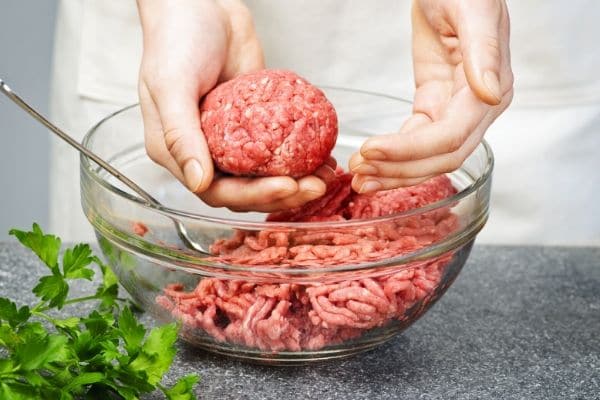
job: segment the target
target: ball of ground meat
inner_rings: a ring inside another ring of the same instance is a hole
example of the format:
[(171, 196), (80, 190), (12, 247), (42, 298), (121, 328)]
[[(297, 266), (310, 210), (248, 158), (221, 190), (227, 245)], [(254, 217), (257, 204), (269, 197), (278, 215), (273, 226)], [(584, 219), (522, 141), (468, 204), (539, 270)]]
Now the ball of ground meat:
[(311, 174), (327, 160), (335, 144), (338, 131), (338, 122), (335, 110), (322, 91), (291, 71), (279, 70), (263, 70), (238, 76), (219, 85), (206, 95), (200, 106), (202, 128), (215, 164), (222, 171), (236, 175), (251, 176), (290, 176), (296, 178)]

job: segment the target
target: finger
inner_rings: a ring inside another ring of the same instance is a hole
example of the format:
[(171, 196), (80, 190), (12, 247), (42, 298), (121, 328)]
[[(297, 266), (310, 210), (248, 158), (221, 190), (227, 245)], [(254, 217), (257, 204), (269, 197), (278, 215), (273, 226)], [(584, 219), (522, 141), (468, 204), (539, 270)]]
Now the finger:
[[(368, 161), (358, 152), (356, 152), (351, 157), (348, 165), (351, 172), (356, 174), (358, 173), (368, 175), (377, 175), (378, 171), (373, 167), (369, 167)], [(406, 132), (432, 122), (432, 121), (428, 115), (420, 112), (414, 114), (406, 120), (400, 130), (401, 133)]]
[(298, 192), (298, 184), (293, 178), (278, 176), (277, 177), (255, 178), (233, 177), (226, 177), (215, 179), (208, 189), (201, 193), (199, 197), (210, 206), (217, 207), (225, 207), (234, 208), (238, 210), (251, 210), (264, 203), (270, 203), (290, 196)]
[[(241, 50), (234, 47), (230, 47), (226, 65), (219, 79), (219, 82), (223, 82), (232, 79), (241, 74), (260, 70), (265, 68), (264, 58), (262, 48), (258, 41), (254, 41), (249, 43), (245, 43)], [(232, 52), (236, 50), (236, 54)]]
[(460, 167), (464, 161), (474, 150), (478, 146), (485, 131), (491, 122), (483, 121), (476, 130), (465, 142), (459, 149), (451, 153), (434, 156), (430, 158), (414, 161), (398, 162), (373, 161), (366, 163), (361, 163), (352, 171), (356, 174), (378, 178), (412, 179), (433, 176), (454, 171)]
[[(366, 163), (368, 161), (358, 152), (352, 155), (349, 161), (349, 170), (354, 173), (358, 173), (372, 175), (376, 175), (377, 171), (373, 168), (369, 169)], [(423, 113), (419, 112), (414, 114), (406, 120), (400, 130), (401, 133), (406, 132), (432, 122), (431, 118), (427, 115)], [(356, 168), (362, 167), (360, 171)]]
[(508, 23), (508, 14), (503, 0), (471, 0), (473, 1), (458, 2), (458, 8), (455, 26), (460, 43), (466, 77), (470, 86), (480, 99), (490, 105), (500, 104), (503, 94), (502, 86), (500, 81), (503, 63), (502, 56), (504, 47), (508, 47), (508, 34), (502, 27)]
[(353, 173), (361, 175), (369, 175), (375, 178), (389, 178), (410, 179), (437, 175), (454, 171), (459, 168), (480, 143), (485, 133), (489, 127), (494, 121), (509, 104), (512, 98), (512, 90), (505, 95), (501, 104), (488, 112), (484, 118), (460, 148), (456, 151), (420, 160), (401, 162), (369, 161), (356, 158), (352, 170)]
[[(315, 176), (308, 176), (296, 181), (288, 177), (248, 178), (224, 178), (215, 181), (211, 187), (199, 196), (207, 203), (214, 207), (226, 207), (234, 211), (244, 212), (248, 211), (267, 212), (279, 211), (298, 207), (323, 195), (327, 189), (325, 183)], [(232, 197), (231, 193), (239, 193)]]
[(255, 209), (255, 211), (266, 212), (272, 212), (293, 209), (301, 206), (324, 195), (326, 191), (326, 183), (314, 176), (308, 176), (298, 180), (298, 186), (299, 188), (298, 192), (288, 197), (271, 203), (258, 205)]
[(265, 68), (264, 57), (262, 47), (257, 37), (251, 13), (242, 0), (220, 0), (217, 2), (229, 20), (230, 29), (235, 29), (235, 34), (230, 33), (229, 38), (227, 60), (224, 68), (219, 79), (221, 81), (229, 80), (240, 74), (259, 70)]
[[(400, 131), (407, 131), (421, 125), (426, 122), (431, 122), (439, 120), (443, 115), (447, 105), (453, 94), (453, 86), (454, 80), (430, 80), (420, 84), (415, 93), (413, 103), (413, 116), (406, 122)], [(418, 116), (415, 120), (413, 119), (415, 115)]]
[(144, 129), (145, 148), (148, 155), (151, 160), (165, 168), (181, 182), (185, 184), (183, 175), (179, 167), (169, 152), (164, 142), (163, 130), (158, 111), (150, 95), (145, 83), (142, 80), (139, 85), (139, 90), (140, 106), (142, 114)]
[(202, 132), (200, 122), (200, 116), (196, 93), (180, 88), (185, 86), (171, 85), (163, 82), (161, 86), (150, 92), (158, 110), (163, 130), (163, 135), (165, 146), (175, 161), (184, 178), (185, 185), (194, 193), (199, 193), (207, 189), (213, 179), (213, 165), (206, 141)]
[[(356, 169), (363, 164), (367, 162), (364, 157), (359, 153), (361, 152), (356, 152), (350, 157), (348, 165), (348, 168), (351, 173), (356, 173)], [(364, 174), (371, 174), (368, 172)], [(376, 170), (372, 172), (376, 173)]]
[(399, 132), (407, 132), (418, 128), (426, 124), (433, 122), (433, 120), (430, 116), (422, 112), (418, 111), (413, 113), (403, 124)]
[(261, 178), (239, 177), (223, 177), (214, 180), (210, 187), (198, 196), (209, 205), (215, 207), (224, 207), (233, 208), (241, 210), (250, 210), (263, 203), (268, 203), (288, 197), (298, 192), (298, 185), (296, 181), (289, 177), (269, 177)]
[(416, 129), (395, 134), (375, 136), (367, 140), (361, 147), (360, 152), (363, 158), (372, 161), (402, 161), (417, 160), (448, 153), (458, 150), (483, 119), (490, 107), (480, 101), (468, 87), (463, 87), (452, 97), (442, 118), (438, 121), (420, 125)]
[[(506, 15), (501, 23), (500, 30), (501, 45), (500, 52), (501, 61), (500, 72), (500, 76), (501, 88), (506, 98), (508, 91), (512, 92), (514, 81), (514, 77), (511, 66), (510, 43), (510, 23), (508, 13), (506, 10)], [(506, 8), (506, 4), (504, 4), (505, 10)], [(513, 94), (511, 93), (511, 99)], [(506, 107), (508, 107), (507, 103)]]
[(431, 178), (431, 176), (425, 177), (407, 179), (397, 178), (376, 178), (371, 176), (355, 175), (352, 181), (352, 188), (357, 192), (363, 194), (372, 193), (383, 190), (388, 190), (403, 187), (413, 186), (423, 182)]

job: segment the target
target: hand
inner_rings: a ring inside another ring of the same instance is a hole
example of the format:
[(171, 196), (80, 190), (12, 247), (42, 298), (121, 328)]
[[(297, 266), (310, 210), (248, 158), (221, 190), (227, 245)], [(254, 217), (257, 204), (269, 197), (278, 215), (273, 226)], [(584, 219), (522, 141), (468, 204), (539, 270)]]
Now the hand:
[(144, 124), (146, 150), (151, 159), (164, 167), (209, 205), (243, 211), (252, 210), (266, 212), (295, 207), (322, 195), (326, 188), (322, 179), (329, 179), (333, 172), (330, 166), (324, 166), (313, 176), (305, 177), (297, 181), (289, 177), (243, 178), (239, 177), (226, 177), (215, 173), (211, 157), (200, 125), (199, 100), (218, 83), (232, 78), (239, 74), (264, 68), (262, 49), (256, 35), (249, 10), (238, 0), (180, 0), (173, 2), (154, 0), (137, 0), (142, 26), (144, 47), (139, 80), (139, 95)]
[(433, 176), (456, 170), (479, 144), (487, 128), (509, 106), (513, 93), (513, 76), (510, 65), (509, 42), (509, 17), (504, 0), (414, 0), (413, 5), (412, 20), (413, 26), (413, 59), (416, 87), (412, 116), (407, 120), (398, 133), (378, 136), (368, 139), (350, 161), (350, 170), (356, 174), (352, 183), (354, 189), (362, 193), (415, 185)]

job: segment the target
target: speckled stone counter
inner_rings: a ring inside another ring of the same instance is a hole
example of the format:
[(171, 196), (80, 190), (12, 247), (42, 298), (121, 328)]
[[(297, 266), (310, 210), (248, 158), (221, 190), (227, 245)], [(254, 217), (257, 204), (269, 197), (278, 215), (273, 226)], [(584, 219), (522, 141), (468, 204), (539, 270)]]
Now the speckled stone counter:
[[(250, 365), (207, 354), (182, 344), (169, 378), (195, 371), (203, 377), (197, 391), (201, 399), (483, 399), (600, 399), (600, 248), (508, 247), (475, 246), (472, 255), (454, 285), (433, 308), (402, 335), (376, 350), (345, 360), (305, 367), (281, 368)], [(34, 297), (30, 292), (42, 270), (38, 260), (14, 243), (0, 244), (0, 295), (31, 303)], [(156, 394), (148, 399), (162, 398)]]

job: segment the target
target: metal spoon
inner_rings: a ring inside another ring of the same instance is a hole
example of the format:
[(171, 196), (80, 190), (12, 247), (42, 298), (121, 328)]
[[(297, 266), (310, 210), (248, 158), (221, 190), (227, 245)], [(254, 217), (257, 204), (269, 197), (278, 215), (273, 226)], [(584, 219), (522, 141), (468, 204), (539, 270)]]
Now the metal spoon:
[[(27, 103), (18, 95), (15, 93), (0, 78), (0, 89), (5, 95), (39, 122), (80, 152), (84, 154), (117, 179), (137, 193), (148, 205), (163, 208), (162, 204), (160, 203), (135, 183), (94, 153), (83, 146), (69, 135), (52, 123)], [(173, 222), (178, 235), (187, 247), (208, 256), (211, 253), (203, 246), (191, 238), (182, 222), (170, 216), (168, 216)]]

